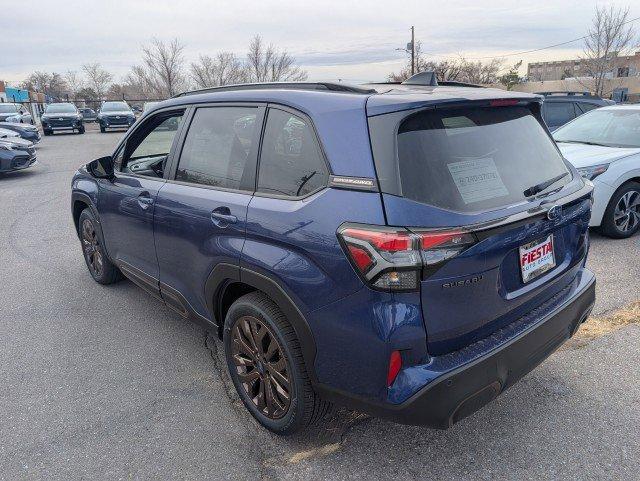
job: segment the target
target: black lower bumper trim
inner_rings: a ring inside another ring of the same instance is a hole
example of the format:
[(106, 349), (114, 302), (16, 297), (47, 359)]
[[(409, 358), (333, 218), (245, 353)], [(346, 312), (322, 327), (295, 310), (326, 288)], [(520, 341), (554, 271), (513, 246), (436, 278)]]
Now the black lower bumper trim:
[(327, 399), (341, 405), (402, 424), (425, 425), (435, 428), (446, 429), (484, 406), (538, 365), (576, 332), (580, 324), (585, 321), (592, 309), (595, 301), (595, 277), (570, 301), (560, 306), (534, 327), (511, 340), (499, 348), (478, 359), (436, 379), (403, 403), (398, 405), (379, 403), (334, 390), (323, 385), (316, 387), (320, 394)]

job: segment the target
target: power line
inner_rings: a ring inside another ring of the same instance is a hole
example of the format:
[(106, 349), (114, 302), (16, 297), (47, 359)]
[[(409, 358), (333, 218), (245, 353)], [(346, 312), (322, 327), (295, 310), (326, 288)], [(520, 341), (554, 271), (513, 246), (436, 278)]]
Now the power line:
[[(576, 42), (582, 40), (586, 39), (589, 35), (584, 35), (584, 36), (574, 39), (556, 44), (548, 46), (530, 50), (519, 52), (509, 54), (469, 58), (469, 60), (476, 60), (489, 59), (522, 55), (536, 52), (541, 51)], [(625, 22), (621, 25), (624, 25), (640, 20), (640, 17), (636, 17)]]

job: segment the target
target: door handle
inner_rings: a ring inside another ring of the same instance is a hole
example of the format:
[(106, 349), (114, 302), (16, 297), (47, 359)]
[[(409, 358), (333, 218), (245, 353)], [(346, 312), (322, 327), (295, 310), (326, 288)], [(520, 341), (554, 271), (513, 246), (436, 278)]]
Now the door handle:
[(225, 206), (214, 209), (211, 213), (211, 219), (214, 224), (215, 225), (222, 228), (226, 227), (229, 224), (233, 224), (237, 223), (237, 217), (231, 214), (229, 208)]
[(148, 192), (142, 192), (138, 197), (138, 202), (141, 208), (145, 210), (149, 208), (152, 204), (153, 205), (154, 201), (150, 196)]

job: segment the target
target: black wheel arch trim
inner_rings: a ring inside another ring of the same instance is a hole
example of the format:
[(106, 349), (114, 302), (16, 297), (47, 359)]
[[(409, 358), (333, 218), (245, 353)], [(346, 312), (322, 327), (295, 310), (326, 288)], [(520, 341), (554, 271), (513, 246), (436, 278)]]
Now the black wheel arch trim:
[[(87, 193), (79, 191), (73, 191), (71, 198), (71, 207), (72, 219), (74, 215), (74, 207), (76, 202), (79, 201), (87, 205), (91, 211), (97, 224), (96, 227), (102, 243), (102, 247), (107, 258), (112, 262), (114, 261), (109, 254), (102, 228), (98, 211), (92, 198)], [(79, 225), (76, 225), (76, 233), (79, 239), (80, 239)], [(75, 226), (75, 219), (74, 224)]]
[(304, 315), (283, 287), (275, 280), (270, 277), (247, 268), (236, 265), (221, 263), (214, 267), (205, 285), (205, 293), (207, 301), (207, 307), (212, 316), (213, 323), (219, 327), (224, 326), (224, 319), (221, 319), (221, 301), (228, 286), (235, 282), (240, 282), (265, 293), (281, 310), (294, 329), (299, 341), (308, 374), (313, 385), (317, 383), (317, 378), (314, 365), (316, 353), (316, 345), (312, 332)]

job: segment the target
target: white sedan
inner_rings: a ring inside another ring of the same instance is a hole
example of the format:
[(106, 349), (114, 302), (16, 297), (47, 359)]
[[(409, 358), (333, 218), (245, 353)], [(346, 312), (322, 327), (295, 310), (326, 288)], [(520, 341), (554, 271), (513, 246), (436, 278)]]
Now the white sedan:
[(594, 183), (594, 202), (590, 225), (598, 228), (603, 234), (615, 238), (627, 238), (640, 230), (640, 105), (626, 105), (603, 107), (584, 114), (554, 132), (553, 136), (565, 158), (575, 166), (581, 175)]

